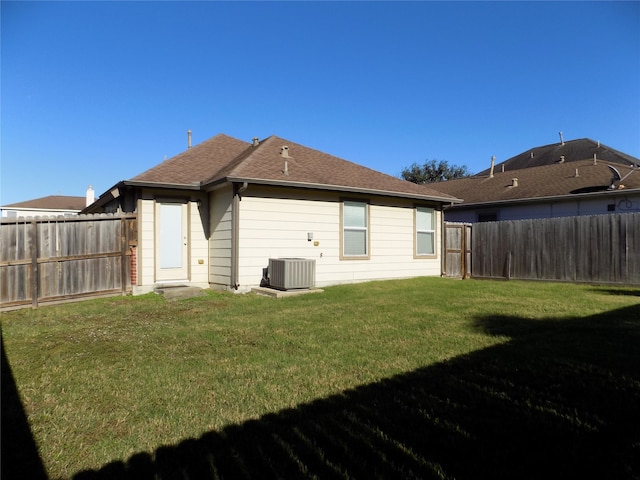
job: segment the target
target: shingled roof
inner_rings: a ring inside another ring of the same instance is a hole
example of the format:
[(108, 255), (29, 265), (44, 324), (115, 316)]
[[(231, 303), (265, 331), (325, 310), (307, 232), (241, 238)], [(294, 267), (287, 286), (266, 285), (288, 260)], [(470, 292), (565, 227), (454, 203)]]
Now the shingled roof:
[(622, 182), (612, 182), (612, 172), (608, 166), (608, 161), (592, 160), (574, 160), (570, 162), (548, 164), (541, 166), (502, 171), (497, 169), (492, 178), (488, 173), (439, 183), (433, 187), (464, 200), (458, 207), (463, 207), (472, 204), (489, 204), (513, 201), (539, 200), (544, 198), (613, 192), (640, 188), (640, 169), (635, 170), (628, 165), (616, 164), (615, 167), (624, 179)]
[(70, 196), (65, 196), (55, 195), (53, 196), (48, 196), (2, 206), (2, 208), (7, 209), (11, 208), (18, 209), (25, 209), (58, 210), (75, 210), (80, 211), (86, 206), (86, 197)]
[(219, 134), (179, 154), (132, 178), (133, 181), (151, 182), (165, 184), (185, 185), (202, 184), (222, 170), (230, 161), (236, 158), (251, 145), (223, 134)]
[[(587, 138), (584, 138), (537, 147), (527, 150), (496, 165), (494, 171), (502, 171), (503, 167), (505, 171), (510, 171), (555, 164), (562, 162), (567, 163), (596, 158), (601, 162), (625, 165), (633, 165), (640, 166), (640, 160), (600, 143)], [(490, 174), (490, 167), (476, 174), (481, 176)]]
[(125, 184), (133, 185), (151, 185), (173, 187), (206, 188), (222, 182), (245, 182), (263, 184), (378, 194), (452, 202), (460, 201), (454, 197), (431, 188), (417, 185), (273, 135), (259, 142), (249, 143), (220, 134), (134, 177)]
[[(493, 177), (490, 168), (469, 177), (432, 184), (431, 187), (462, 199), (462, 203), (455, 207), (462, 208), (471, 204), (489, 204), (518, 201), (533, 201), (549, 198), (603, 193), (640, 188), (640, 170), (634, 171), (634, 167), (640, 167), (640, 160), (595, 141), (586, 138), (552, 144), (533, 148), (495, 165)], [(622, 182), (612, 182), (613, 175), (611, 169), (606, 165), (611, 165), (620, 172), (621, 177), (628, 175)]]

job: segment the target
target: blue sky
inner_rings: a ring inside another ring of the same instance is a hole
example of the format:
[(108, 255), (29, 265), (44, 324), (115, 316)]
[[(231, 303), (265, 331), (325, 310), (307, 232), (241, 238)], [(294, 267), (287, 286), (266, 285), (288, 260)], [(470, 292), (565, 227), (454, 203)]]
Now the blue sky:
[(431, 159), (446, 160), (476, 172), (488, 167), (493, 154), (499, 162), (530, 148), (558, 142), (561, 130), (565, 140), (588, 137), (640, 158), (640, 2), (43, 2), (1, 2), (1, 128), (0, 205), (51, 195), (83, 195), (90, 184), (99, 195), (120, 180), (128, 179), (187, 148), (187, 130), (192, 129), (194, 145), (222, 132), (245, 141), (275, 135), (399, 177), (402, 168)]

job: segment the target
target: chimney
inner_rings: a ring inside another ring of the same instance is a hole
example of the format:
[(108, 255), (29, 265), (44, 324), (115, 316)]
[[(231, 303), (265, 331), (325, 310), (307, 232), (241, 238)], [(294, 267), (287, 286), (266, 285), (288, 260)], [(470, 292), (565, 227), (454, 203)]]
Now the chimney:
[(489, 178), (493, 178), (494, 176), (495, 158), (495, 156), (492, 156), (491, 159), (491, 166)]
[(259, 138), (257, 137), (253, 137), (252, 142), (252, 146), (254, 146), (255, 147), (259, 145)]
[(565, 157), (566, 156), (562, 155), (560, 157), (559, 163), (564, 163), (565, 161)]
[(191, 149), (192, 147), (192, 131), (190, 130), (187, 131), (188, 141), (188, 149)]
[(518, 185), (518, 178), (512, 178), (512, 183), (511, 187), (517, 187)]
[(89, 185), (86, 191), (86, 206), (88, 206), (95, 202), (95, 194), (92, 186), (90, 185)]
[(559, 134), (560, 138), (560, 142), (562, 146), (563, 145), (565, 144), (563, 137), (563, 134), (560, 130)]
[(574, 178), (575, 177), (579, 177), (579, 172), (577, 167), (575, 170)]
[(598, 154), (594, 153), (593, 160), (593, 165), (597, 165), (597, 155)]
[(501, 165), (501, 170), (503, 174), (505, 171), (505, 165), (503, 162)]

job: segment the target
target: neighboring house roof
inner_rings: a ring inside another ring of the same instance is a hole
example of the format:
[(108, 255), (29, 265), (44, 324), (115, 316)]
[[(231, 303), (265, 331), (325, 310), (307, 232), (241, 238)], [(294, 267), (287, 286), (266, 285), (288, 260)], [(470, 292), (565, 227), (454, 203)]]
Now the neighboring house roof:
[[(494, 172), (502, 171), (503, 164), (505, 172), (527, 168), (558, 164), (562, 161), (567, 163), (589, 159), (593, 160), (595, 154), (598, 161), (624, 165), (635, 165), (640, 166), (640, 160), (600, 143), (586, 138), (532, 148), (496, 165)], [(490, 174), (490, 167), (476, 174), (480, 176)]]
[(49, 210), (74, 210), (79, 211), (86, 207), (86, 197), (68, 196), (58, 196), (49, 196), (26, 201), (1, 206), (2, 209), (10, 209)]
[[(530, 149), (495, 166), (493, 177), (488, 169), (470, 177), (446, 181), (430, 185), (445, 193), (461, 198), (464, 201), (453, 208), (464, 208), (468, 206), (482, 204), (486, 205), (510, 202), (529, 202), (562, 197), (588, 196), (619, 193), (640, 188), (640, 169), (634, 170), (633, 166), (640, 166), (640, 160), (588, 139), (581, 139)], [(620, 181), (613, 181), (613, 172), (607, 165), (613, 166), (624, 180)]]
[(275, 136), (271, 136), (259, 142), (247, 143), (222, 134), (220, 134), (122, 183), (131, 186), (150, 186), (174, 188), (205, 189), (224, 182), (244, 182), (273, 185), (379, 194), (442, 201), (449, 203), (460, 201), (454, 197), (430, 188), (414, 184)]
[[(572, 161), (574, 162), (512, 170), (496, 173), (492, 178), (487, 174), (442, 182), (435, 188), (464, 200), (460, 207), (484, 203), (498, 203), (516, 201), (528, 201), (565, 196), (589, 195), (619, 192), (624, 190), (640, 188), (640, 169), (633, 171), (629, 166), (615, 165), (621, 176), (630, 175), (621, 182), (624, 187), (620, 188), (620, 182), (614, 183), (614, 189), (610, 189), (612, 174), (606, 163), (599, 161), (594, 165), (593, 160)], [(515, 178), (518, 186), (512, 186)]]

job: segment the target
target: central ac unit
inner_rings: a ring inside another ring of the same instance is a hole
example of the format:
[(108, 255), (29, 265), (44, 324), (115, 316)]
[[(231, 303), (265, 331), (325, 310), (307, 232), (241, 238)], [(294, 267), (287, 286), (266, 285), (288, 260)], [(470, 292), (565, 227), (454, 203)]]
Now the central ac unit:
[(268, 273), (269, 277), (269, 285), (273, 288), (284, 290), (295, 289), (310, 288), (314, 286), (315, 282), (315, 260), (311, 259), (297, 258), (280, 258), (276, 259), (269, 259)]

